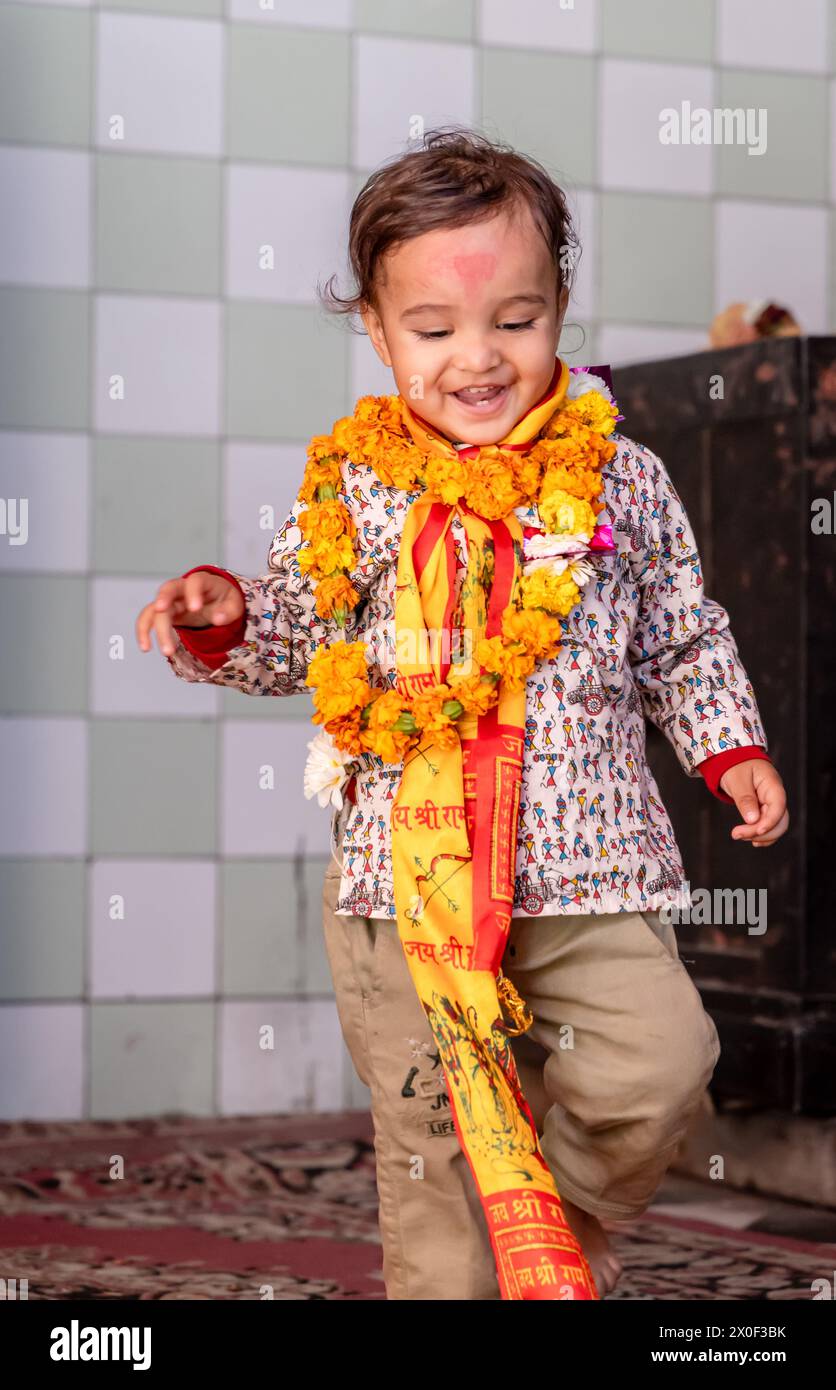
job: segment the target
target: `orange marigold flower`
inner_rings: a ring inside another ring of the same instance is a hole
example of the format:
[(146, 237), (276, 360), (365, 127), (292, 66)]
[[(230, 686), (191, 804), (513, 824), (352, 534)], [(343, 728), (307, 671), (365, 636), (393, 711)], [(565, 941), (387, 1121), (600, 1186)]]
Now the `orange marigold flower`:
[(468, 484), (469, 470), (465, 460), (440, 457), (431, 457), (427, 462), (424, 474), (427, 489), (441, 500), (450, 505), (455, 504), (463, 494)]
[(451, 679), (450, 686), (452, 697), (460, 701), (466, 713), (476, 715), (486, 714), (498, 700), (498, 689), (496, 684), (485, 681), (479, 674), (473, 674), (459, 679)]
[(395, 688), (379, 694), (372, 705), (367, 727), (361, 734), (364, 748), (374, 752), (386, 762), (398, 762), (402, 760), (407, 750), (416, 740), (414, 735), (395, 730), (391, 728), (403, 712), (409, 710), (409, 702)]
[(502, 638), (497, 636), (489, 639), (482, 639), (477, 644), (475, 653), (476, 659), (486, 670), (499, 674), (507, 689), (512, 690), (518, 689), (525, 683), (525, 679), (536, 663), (536, 658), (519, 646), (513, 648), (506, 645)]
[(342, 607), (350, 610), (356, 607), (360, 600), (360, 596), (345, 574), (323, 577), (316, 585), (316, 613), (326, 620), (333, 618), (335, 608)]
[(365, 751), (361, 736), (361, 722), (362, 707), (358, 705), (343, 715), (324, 721), (321, 715), (317, 713), (312, 718), (312, 722), (319, 723), (324, 722), (324, 727), (333, 739), (337, 747), (344, 751), (358, 756)]
[(448, 685), (440, 683), (414, 696), (412, 700), (412, 714), (423, 735), (433, 738), (439, 748), (454, 748), (459, 739), (456, 722), (443, 712), (441, 707), (448, 700), (456, 698)]
[(470, 469), (468, 481), (464, 496), (467, 503), (478, 515), (490, 520), (502, 519), (521, 502), (520, 494), (514, 483), (513, 466), (502, 456), (492, 456), (482, 449), (483, 456), (478, 462), (478, 469)]
[(352, 542), (348, 536), (342, 536), (336, 541), (312, 541), (300, 548), (298, 552), (298, 564), (301, 572), (313, 571), (315, 575), (317, 571), (322, 576), (330, 575), (336, 570), (348, 570), (354, 567), (355, 557)]
[(507, 609), (502, 617), (502, 632), (511, 641), (521, 642), (537, 659), (551, 655), (559, 646), (562, 636), (562, 629), (559, 619), (541, 611), (527, 610)]
[(304, 511), (300, 512), (298, 520), (299, 528), (310, 541), (334, 541), (344, 534), (352, 538), (356, 535), (356, 527), (352, 517), (345, 505), (338, 497), (317, 502)]

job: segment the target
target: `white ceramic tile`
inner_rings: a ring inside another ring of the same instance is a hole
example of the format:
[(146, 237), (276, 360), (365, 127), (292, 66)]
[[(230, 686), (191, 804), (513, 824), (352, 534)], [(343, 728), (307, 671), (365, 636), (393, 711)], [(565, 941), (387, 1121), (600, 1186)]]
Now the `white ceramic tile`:
[(3, 191), (3, 215), (0, 219), (0, 281), (39, 286), (83, 287), (90, 285), (90, 154), (85, 151), (51, 149), (16, 146), (0, 146), (0, 187)]
[(806, 334), (821, 334), (829, 331), (827, 300), (828, 272), (828, 240), (827, 209), (811, 206), (791, 206), (760, 201), (720, 200), (715, 208), (715, 314), (735, 302), (767, 297), (791, 310)]
[(707, 330), (666, 327), (651, 327), (640, 324), (616, 324), (604, 323), (598, 328), (596, 361), (616, 367), (683, 356), (709, 349)]
[(78, 434), (0, 431), (0, 496), (5, 502), (5, 521), (0, 508), (0, 571), (81, 572), (88, 568), (89, 502), (89, 437)]
[(349, 29), (352, 23), (352, 0), (295, 0), (227, 0), (227, 12), (231, 19), (256, 23), (334, 29)]
[(343, 1102), (342, 1055), (343, 1044), (336, 1007), (332, 1000), (266, 1001), (225, 1001), (221, 1008), (220, 1079), (220, 1114), (239, 1114), (332, 1111), (340, 1109)]
[(90, 652), (92, 679), (92, 710), (94, 714), (154, 715), (190, 717), (215, 715), (219, 710), (220, 691), (210, 684), (186, 682), (177, 678), (159, 649), (155, 633), (151, 635), (152, 651), (143, 652), (136, 641), (135, 622), (142, 608), (156, 596), (160, 583), (159, 577), (141, 579), (96, 577), (92, 581), (92, 630)]
[(315, 304), (317, 283), (323, 283), (335, 272), (344, 276), (352, 178), (348, 171), (233, 164), (227, 170), (226, 290), (230, 296), (296, 303)]
[(96, 41), (98, 64), (98, 84), (95, 119), (96, 144), (111, 151), (130, 150), (158, 151), (217, 156), (223, 152), (223, 64), (225, 29), (221, 20), (104, 11), (99, 14)]
[(82, 718), (7, 718), (0, 721), (0, 763), (3, 773), (0, 783), (0, 855), (30, 857), (55, 855), (80, 856), (87, 852), (88, 726)]
[(84, 1006), (80, 1003), (33, 1003), (24, 1005), (0, 1005), (0, 1120), (76, 1120), (83, 1117), (85, 1064), (84, 1025)]
[(477, 31), (483, 44), (513, 47), (525, 47), (537, 50), (550, 49), (566, 52), (592, 52), (596, 49), (599, 29), (599, 0), (512, 0), (479, 0), (477, 7)]
[(716, 53), (718, 63), (727, 66), (791, 71), (828, 72), (829, 45), (828, 0), (794, 0), (790, 5), (784, 0), (717, 0), (716, 21)]
[(93, 998), (129, 998), (210, 995), (216, 992), (216, 865), (207, 861), (99, 860), (93, 865), (90, 877), (90, 990)]
[(362, 35), (354, 37), (354, 121), (352, 163), (356, 168), (371, 169), (388, 158), (406, 152), (412, 139), (419, 146), (423, 131), (440, 124), (460, 123), (472, 125), (475, 118), (475, 50), (469, 45)]
[[(599, 168), (602, 186), (608, 189), (624, 189), (667, 192), (710, 193), (712, 186), (713, 146), (688, 143), (664, 144), (659, 137), (669, 109), (681, 114), (684, 101), (690, 103), (690, 110), (713, 108), (713, 74), (710, 68), (693, 65), (650, 63), (619, 59), (603, 59), (600, 64)], [(690, 128), (689, 122), (679, 120), (679, 129)]]
[[(285, 857), (329, 854), (330, 810), (319, 806), (316, 798), (306, 799), (303, 788), (303, 773), (308, 754), (307, 744), (318, 732), (313, 724), (280, 721), (265, 723), (226, 719), (223, 727), (221, 853), (232, 856), (278, 855)], [(259, 785), (272, 777), (272, 790)]]
[(238, 441), (226, 446), (224, 461), (224, 525), (223, 564), (236, 572), (254, 576), (268, 574), (267, 560), (273, 537), (287, 517), (302, 483), (306, 462), (306, 444), (273, 445)]
[(97, 295), (96, 300), (94, 403), (95, 429), (105, 433), (192, 435), (215, 435), (220, 431), (221, 413), (220, 391), (221, 305), (214, 301), (130, 295)]

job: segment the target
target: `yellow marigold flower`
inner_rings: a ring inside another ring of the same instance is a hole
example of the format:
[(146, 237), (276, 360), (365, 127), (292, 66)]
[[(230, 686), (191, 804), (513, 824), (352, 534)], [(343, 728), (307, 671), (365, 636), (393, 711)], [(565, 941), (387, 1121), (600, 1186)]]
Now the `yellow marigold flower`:
[(592, 468), (580, 467), (571, 470), (561, 465), (548, 469), (544, 477), (541, 492), (544, 497), (560, 489), (574, 496), (591, 502), (602, 492), (602, 480), (599, 472)]
[(576, 417), (592, 430), (606, 437), (613, 432), (616, 422), (617, 408), (598, 391), (590, 390), (568, 402), (566, 406), (567, 414)]
[(508, 690), (519, 689), (536, 663), (536, 658), (520, 647), (511, 648), (507, 646), (501, 637), (493, 637), (489, 639), (482, 639), (477, 643), (475, 653), (476, 660), (487, 670), (499, 674)]
[(299, 514), (298, 523), (300, 529), (312, 543), (319, 541), (334, 541), (344, 534), (352, 538), (356, 535), (356, 527), (350, 513), (340, 498), (333, 498), (318, 502)]
[(571, 495), (563, 489), (557, 488), (545, 495), (541, 494), (538, 506), (539, 512), (549, 532), (570, 535), (582, 534), (591, 535), (595, 522), (594, 512), (588, 502)]
[(465, 460), (440, 457), (430, 457), (426, 464), (424, 476), (428, 491), (446, 503), (452, 505), (456, 503), (463, 494), (468, 483), (469, 470)]
[(497, 702), (498, 696), (497, 686), (482, 679), (478, 673), (469, 676), (450, 680), (450, 686), (452, 697), (460, 701), (467, 714), (483, 715)]
[(316, 613), (326, 620), (333, 618), (335, 608), (340, 607), (351, 610), (356, 607), (360, 600), (359, 595), (345, 574), (323, 577), (316, 585)]
[[(299, 495), (302, 499), (310, 504), (318, 500), (317, 489), (320, 484), (330, 483), (337, 492), (342, 483), (341, 461), (339, 457), (310, 460), (305, 469)], [(329, 440), (330, 446), (333, 453), (333, 441)]]
[(544, 610), (564, 617), (576, 606), (580, 599), (580, 592), (568, 569), (557, 575), (544, 566), (520, 578), (520, 599), (524, 609), (535, 610)]
[(490, 520), (502, 519), (521, 502), (520, 494), (514, 483), (513, 467), (509, 460), (497, 454), (493, 456), (483, 448), (481, 457), (474, 469), (472, 460), (465, 461), (472, 466), (468, 470), (468, 480), (464, 495), (466, 503), (479, 515)]
[(363, 642), (348, 643), (341, 640), (320, 648), (310, 660), (305, 684), (315, 688), (314, 704), (325, 719), (334, 718), (347, 713), (356, 706), (368, 703), (368, 669), (365, 656), (365, 646)]
[(354, 567), (355, 557), (351, 539), (345, 535), (334, 541), (313, 541), (300, 548), (298, 555), (298, 566), (303, 573), (309, 571), (319, 572), (320, 576), (330, 575), (334, 570), (349, 570)]
[(521, 610), (509, 609), (502, 615), (502, 631), (507, 640), (520, 642), (538, 659), (552, 654), (560, 643), (563, 632), (559, 619), (551, 616), (547, 613), (526, 609)]

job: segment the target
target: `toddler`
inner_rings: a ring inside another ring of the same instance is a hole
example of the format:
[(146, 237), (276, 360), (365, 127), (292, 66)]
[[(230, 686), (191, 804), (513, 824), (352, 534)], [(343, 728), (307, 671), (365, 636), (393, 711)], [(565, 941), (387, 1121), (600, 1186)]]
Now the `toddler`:
[(268, 573), (253, 579), (207, 563), (165, 583), (136, 620), (139, 646), (148, 651), (152, 633), (177, 676), (268, 696), (314, 691), (317, 725), (306, 789), (335, 808), (322, 916), (341, 1026), (358, 1074), (371, 1090), (385, 1287), (390, 1299), (540, 1299), (605, 1297), (622, 1269), (601, 1222), (627, 1220), (647, 1209), (718, 1061), (719, 1037), (680, 959), (667, 908), (688, 899), (680, 851), (645, 755), (645, 719), (666, 734), (683, 769), (739, 812), (732, 837), (762, 847), (787, 830), (786, 797), (724, 609), (705, 595), (695, 534), (662, 459), (621, 432), (608, 368), (571, 369), (557, 354), (577, 246), (564, 194), (538, 162), (467, 129), (440, 129), (369, 177), (352, 210), (349, 248), (357, 293), (342, 300), (328, 287), (328, 307), (360, 314), (377, 355), (393, 374), (396, 395), (360, 398), (353, 413), (310, 442), (305, 479), (268, 555)]

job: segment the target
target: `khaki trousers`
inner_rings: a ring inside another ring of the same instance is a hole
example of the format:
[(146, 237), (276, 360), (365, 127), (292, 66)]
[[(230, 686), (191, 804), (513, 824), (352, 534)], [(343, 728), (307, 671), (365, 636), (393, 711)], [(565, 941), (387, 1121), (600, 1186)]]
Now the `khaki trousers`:
[[(523, 1088), (537, 1125), (542, 1151), (562, 1197), (608, 1221), (631, 1218), (648, 1207), (713, 1073), (720, 1051), (718, 1033), (678, 955), (674, 928), (653, 912), (514, 918), (502, 966), (535, 1017), (531, 1029), (511, 1041)], [(475, 1300), (499, 1298), (494, 1260), (475, 1182), (455, 1134), (443, 1072), (394, 922), (335, 914), (340, 872), (333, 858), (326, 870), (323, 899), (324, 932), (342, 1031), (357, 1073), (371, 1091), (384, 1278), (388, 1300)]]

